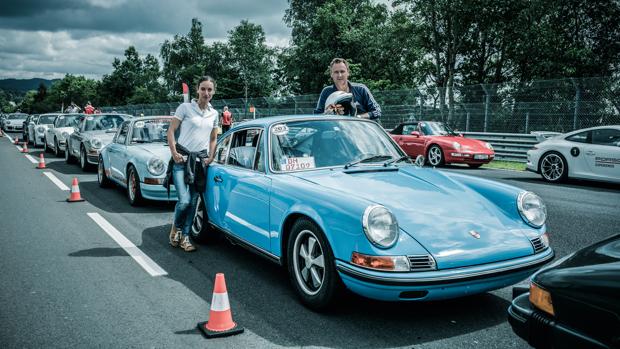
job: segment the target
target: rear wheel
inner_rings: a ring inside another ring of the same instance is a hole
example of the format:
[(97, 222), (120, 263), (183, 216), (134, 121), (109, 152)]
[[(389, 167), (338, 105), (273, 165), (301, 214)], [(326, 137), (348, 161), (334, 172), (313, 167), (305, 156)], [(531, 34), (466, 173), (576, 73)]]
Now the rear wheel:
[(97, 176), (99, 185), (99, 186), (103, 188), (107, 188), (111, 186), (111, 182), (107, 176), (105, 172), (105, 169), (102, 156), (99, 157)]
[(203, 195), (199, 195), (197, 204), (192, 225), (190, 230), (190, 234), (193, 240), (199, 243), (213, 243), (218, 242), (221, 238), (221, 233), (214, 227), (208, 222), (208, 213)]
[(289, 276), (302, 302), (310, 308), (317, 310), (325, 309), (334, 301), (343, 288), (342, 282), (337, 274), (333, 255), (327, 240), (319, 227), (314, 222), (302, 217), (293, 224), (287, 246), (287, 263)]
[(49, 153), (50, 152), (50, 148), (48, 146), (47, 140), (48, 139), (44, 138), (43, 147), (44, 147), (44, 151), (45, 153)]
[(562, 155), (556, 152), (551, 152), (546, 154), (541, 158), (539, 168), (543, 179), (549, 182), (560, 182), (566, 179), (568, 175), (568, 167), (566, 161)]
[(128, 170), (127, 175), (127, 194), (129, 202), (132, 206), (137, 206), (141, 204), (144, 200), (141, 193), (140, 184), (140, 180), (137, 171), (133, 165), (131, 165)]
[(444, 157), (443, 151), (441, 149), (438, 145), (432, 145), (429, 149), (427, 153), (427, 158), (430, 165), (435, 166), (441, 166), (443, 165), (445, 160)]

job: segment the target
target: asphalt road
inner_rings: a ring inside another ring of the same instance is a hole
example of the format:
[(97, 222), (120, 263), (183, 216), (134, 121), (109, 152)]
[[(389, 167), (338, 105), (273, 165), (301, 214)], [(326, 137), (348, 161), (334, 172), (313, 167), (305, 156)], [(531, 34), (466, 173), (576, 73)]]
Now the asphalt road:
[[(0, 348), (131, 347), (177, 348), (186, 347), (234, 348), (297, 347), (362, 348), (527, 348), (527, 344), (514, 335), (506, 320), (506, 310), (512, 297), (510, 288), (456, 300), (427, 303), (389, 303), (370, 300), (350, 294), (328, 313), (320, 314), (308, 310), (297, 301), (283, 269), (237, 246), (224, 242), (216, 245), (200, 246), (197, 252), (189, 254), (170, 247), (167, 240), (173, 209), (172, 203), (154, 203), (138, 208), (130, 207), (122, 189), (99, 189), (94, 172), (84, 174), (78, 167), (46, 154), (47, 170), (40, 170), (5, 137), (0, 139), (0, 234), (4, 241), (0, 245)], [(590, 243), (619, 232), (620, 186), (578, 181), (560, 185), (547, 185), (535, 174), (517, 172), (450, 167), (446, 169), (494, 179), (536, 192), (547, 203), (552, 247), (562, 256)], [(208, 319), (214, 279), (217, 272), (225, 273), (234, 320), (245, 328), (245, 333), (232, 337), (206, 340), (195, 327), (197, 323)], [(79, 203), (66, 203), (69, 192), (58, 187), (42, 172), (49, 172), (70, 188), (72, 177), (78, 177), (81, 196), (87, 201)], [(137, 248), (124, 250), (93, 219), (98, 214)], [(128, 254), (140, 250), (153, 262), (145, 269)], [(42, 149), (30, 149), (30, 155), (38, 159)], [(152, 276), (154, 267), (159, 267), (166, 274)]]

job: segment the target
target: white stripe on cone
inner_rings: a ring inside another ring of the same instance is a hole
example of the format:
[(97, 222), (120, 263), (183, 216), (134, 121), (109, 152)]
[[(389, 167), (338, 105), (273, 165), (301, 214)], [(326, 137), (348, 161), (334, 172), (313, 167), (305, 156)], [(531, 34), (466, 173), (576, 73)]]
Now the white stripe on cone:
[(79, 186), (77, 185), (72, 185), (71, 189), (71, 193), (74, 193), (79, 192)]
[(230, 309), (230, 306), (228, 297), (227, 293), (213, 293), (213, 295), (211, 305), (211, 310), (214, 311), (226, 311)]

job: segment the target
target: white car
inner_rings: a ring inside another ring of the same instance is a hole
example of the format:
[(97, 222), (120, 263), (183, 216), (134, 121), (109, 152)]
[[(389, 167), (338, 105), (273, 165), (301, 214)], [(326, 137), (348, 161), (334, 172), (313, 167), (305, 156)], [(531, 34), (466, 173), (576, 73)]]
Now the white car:
[(42, 114), (33, 122), (28, 125), (29, 140), (33, 143), (35, 147), (42, 146), (44, 145), (45, 135), (48, 128), (53, 126), (54, 121), (58, 116), (63, 114), (55, 113), (51, 113), (47, 114)]
[(620, 125), (609, 125), (583, 129), (560, 135), (537, 144), (527, 152), (527, 170), (541, 174), (546, 181), (553, 182), (560, 182), (568, 177), (620, 183)]
[(60, 114), (55, 120), (53, 125), (47, 129), (45, 133), (44, 148), (45, 152), (53, 151), (56, 156), (60, 156), (63, 155), (68, 137), (73, 133), (75, 128), (78, 124), (79, 119), (85, 114), (74, 113), (70, 114)]
[(12, 113), (7, 116), (4, 121), (2, 127), (5, 132), (9, 131), (14, 132), (19, 132), (23, 131), (23, 123), (27, 118), (29, 114), (19, 113)]

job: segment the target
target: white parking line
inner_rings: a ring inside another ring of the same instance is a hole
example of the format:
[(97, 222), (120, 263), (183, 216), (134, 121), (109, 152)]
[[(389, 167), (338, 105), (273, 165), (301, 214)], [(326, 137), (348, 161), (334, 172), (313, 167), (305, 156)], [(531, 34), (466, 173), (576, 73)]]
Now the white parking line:
[(14, 143), (14, 141), (12, 137), (5, 133), (5, 135), (11, 143)]
[(167, 275), (167, 272), (145, 254), (123, 235), (98, 213), (86, 213), (92, 219), (122, 248), (144, 269), (153, 277)]
[(28, 154), (26, 154), (25, 157), (33, 163), (36, 164), (38, 164), (38, 162), (35, 158)]
[(43, 172), (43, 174), (49, 178), (52, 182), (58, 186), (61, 190), (68, 191), (70, 190), (67, 186), (58, 179), (55, 175), (50, 172)]

